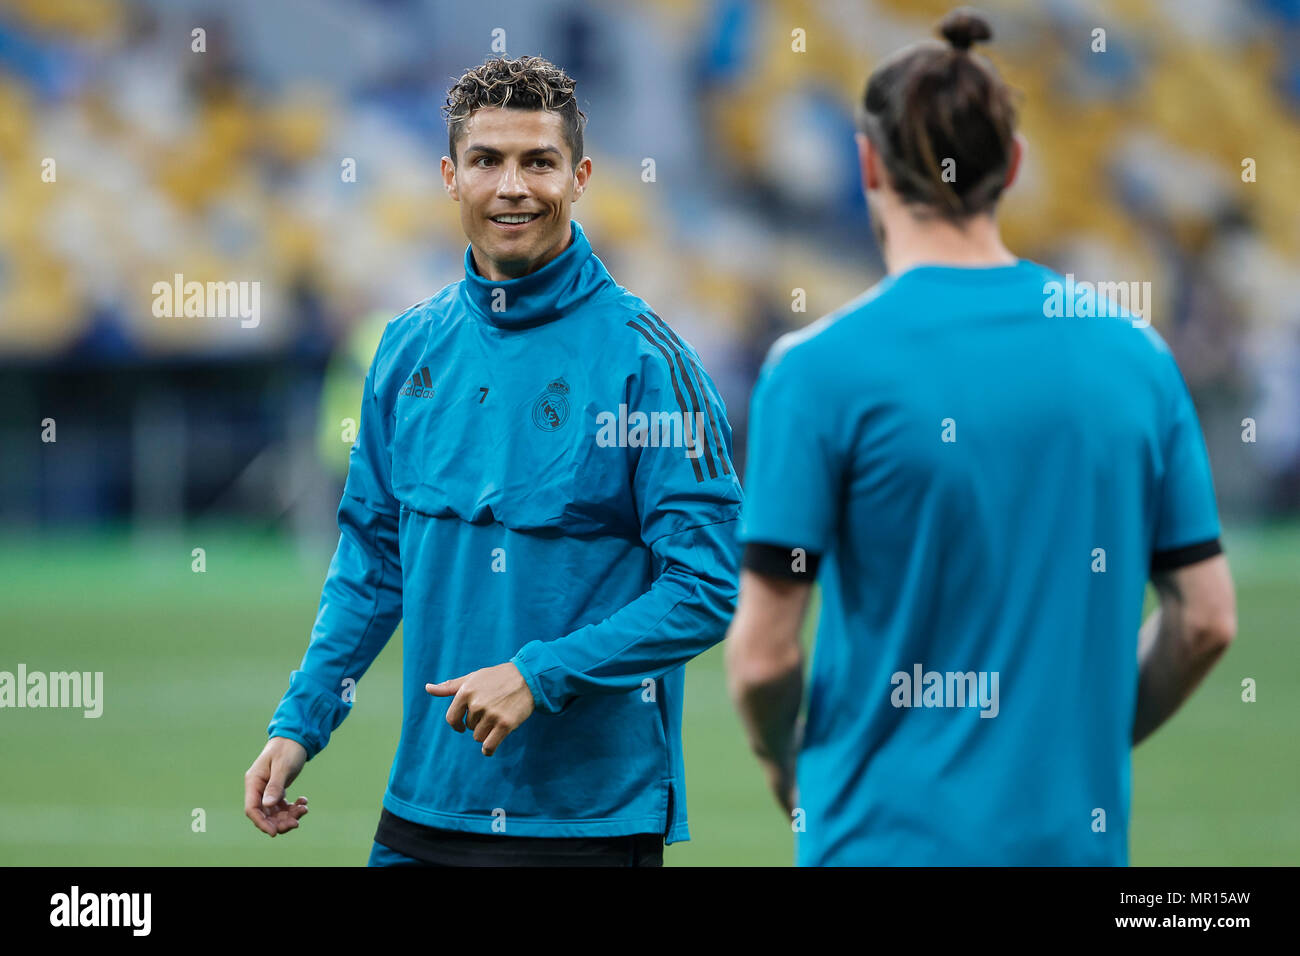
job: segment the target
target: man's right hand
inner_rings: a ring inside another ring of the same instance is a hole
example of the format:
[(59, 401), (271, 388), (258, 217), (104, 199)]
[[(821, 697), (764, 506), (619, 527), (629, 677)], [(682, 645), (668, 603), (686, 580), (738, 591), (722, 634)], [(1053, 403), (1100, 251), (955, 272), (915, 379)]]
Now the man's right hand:
[(245, 813), (255, 826), (272, 837), (298, 827), (300, 818), (308, 812), (307, 797), (298, 797), (293, 804), (286, 803), (286, 789), (300, 773), (307, 759), (306, 749), (299, 742), (283, 737), (272, 737), (245, 775)]

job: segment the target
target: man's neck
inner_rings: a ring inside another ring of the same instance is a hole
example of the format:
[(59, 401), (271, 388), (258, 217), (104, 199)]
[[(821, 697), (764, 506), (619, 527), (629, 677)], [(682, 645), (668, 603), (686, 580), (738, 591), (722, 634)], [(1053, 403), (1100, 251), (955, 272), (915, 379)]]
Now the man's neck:
[(889, 274), (897, 274), (919, 265), (948, 265), (962, 267), (998, 266), (1015, 264), (1018, 260), (1003, 244), (996, 222), (990, 215), (975, 216), (960, 227), (941, 219), (918, 219), (906, 213), (892, 216), (886, 227), (886, 240), (883, 252)]
[(521, 278), (540, 269), (553, 260), (566, 250), (572, 242), (571, 230), (566, 230), (563, 238), (557, 247), (545, 254), (537, 260), (526, 264), (494, 262), (481, 254), (479, 250), (471, 245), (471, 254), (476, 268), (482, 277), (493, 282), (498, 282)]

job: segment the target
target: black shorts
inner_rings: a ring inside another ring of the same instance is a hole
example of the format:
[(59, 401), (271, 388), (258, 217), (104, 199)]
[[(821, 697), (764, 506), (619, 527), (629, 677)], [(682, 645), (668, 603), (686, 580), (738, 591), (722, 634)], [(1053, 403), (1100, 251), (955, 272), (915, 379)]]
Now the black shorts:
[(484, 834), (445, 830), (418, 824), (395, 815), (386, 809), (382, 811), (374, 842), (400, 855), (406, 860), (395, 860), (372, 852), (371, 865), (387, 863), (401, 865), (508, 867), (513, 866), (663, 866), (663, 835), (651, 833), (606, 837), (524, 837), (501, 834)]

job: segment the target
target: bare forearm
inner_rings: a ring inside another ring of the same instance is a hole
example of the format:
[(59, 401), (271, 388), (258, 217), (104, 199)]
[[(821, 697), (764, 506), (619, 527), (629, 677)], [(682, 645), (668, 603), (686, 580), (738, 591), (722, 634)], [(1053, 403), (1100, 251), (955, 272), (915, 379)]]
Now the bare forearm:
[(780, 803), (790, 812), (794, 798), (794, 763), (799, 744), (799, 714), (803, 690), (803, 653), (799, 636), (811, 589), (808, 584), (769, 579), (748, 569), (742, 572), (740, 601), (727, 636), (726, 659), (729, 692), (744, 725), (750, 743)]
[(1226, 648), (1220, 644), (1207, 645), (1201, 650), (1194, 649), (1182, 634), (1184, 626), (1177, 612), (1164, 607), (1157, 609), (1142, 626), (1139, 639), (1139, 675), (1137, 701), (1132, 740), (1135, 745), (1151, 734), (1173, 714), (1189, 696), (1215, 664)]
[(797, 740), (796, 730), (802, 697), (803, 683), (801, 668), (797, 665), (761, 684), (743, 684), (733, 688), (733, 695), (754, 752), (763, 763), (787, 769), (792, 765)]

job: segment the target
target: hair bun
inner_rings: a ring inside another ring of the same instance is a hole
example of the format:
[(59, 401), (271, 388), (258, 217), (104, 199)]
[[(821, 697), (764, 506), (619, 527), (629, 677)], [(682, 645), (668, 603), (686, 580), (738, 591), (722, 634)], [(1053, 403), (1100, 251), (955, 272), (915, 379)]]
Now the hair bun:
[(988, 23), (980, 13), (966, 6), (952, 11), (944, 17), (939, 27), (939, 32), (956, 51), (967, 51), (974, 43), (992, 40), (992, 32)]

